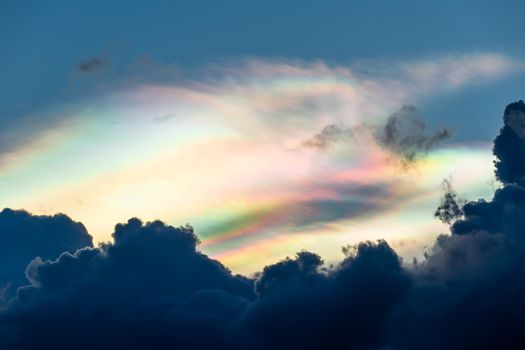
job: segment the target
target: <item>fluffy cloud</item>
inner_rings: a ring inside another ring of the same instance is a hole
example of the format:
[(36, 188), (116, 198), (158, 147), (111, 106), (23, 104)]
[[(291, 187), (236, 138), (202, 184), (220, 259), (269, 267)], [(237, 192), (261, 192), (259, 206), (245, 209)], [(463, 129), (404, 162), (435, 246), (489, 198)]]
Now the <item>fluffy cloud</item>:
[[(522, 329), (525, 322), (525, 247), (525, 188), (519, 175), (505, 180), (502, 188), (496, 191), (492, 200), (468, 202), (462, 207), (462, 215), (453, 223), (450, 235), (440, 236), (423, 261), (406, 266), (385, 241), (366, 242), (344, 248), (347, 258), (335, 266), (325, 266), (318, 255), (306, 251), (266, 267), (254, 280), (232, 275), (224, 266), (197, 251), (198, 240), (190, 227), (173, 228), (158, 221), (144, 224), (136, 218), (117, 226), (113, 235), (114, 242), (62, 255), (55, 261), (33, 260), (26, 270), (30, 284), (18, 289), (18, 294), (0, 314), (0, 344), (4, 349), (65, 348), (132, 349), (204, 348), (227, 349), (310, 349), (329, 348), (354, 349), (520, 349), (525, 347)], [(504, 146), (495, 147), (495, 155), (507, 154)], [(500, 166), (509, 167), (506, 158), (498, 158)]]
[(295, 259), (288, 259), (265, 268), (256, 285), (261, 298), (253, 304), (242, 321), (242, 327), (239, 333), (247, 336), (252, 347), (258, 349), (310, 349), (331, 348), (366, 349), (379, 348), (386, 342), (388, 334), (386, 325), (391, 314), (409, 288), (411, 283), (408, 273), (402, 269), (399, 256), (384, 242), (374, 243), (362, 243), (357, 246), (355, 252), (334, 269), (327, 271), (321, 269), (319, 257), (305, 252), (299, 253)]
[[(69, 348), (73, 343), (76, 349), (113, 349), (117, 347), (163, 349), (178, 346), (186, 348), (274, 348), (281, 349), (298, 347), (315, 349), (332, 339), (332, 344), (339, 343), (369, 347), (380, 344), (386, 337), (384, 325), (391, 311), (410, 284), (408, 274), (402, 269), (399, 258), (385, 242), (360, 244), (353, 253), (335, 269), (328, 271), (322, 269), (322, 260), (313, 253), (300, 252), (295, 259), (288, 259), (265, 268), (254, 286), (251, 280), (233, 275), (219, 263), (196, 251), (197, 240), (190, 227), (173, 228), (158, 222), (144, 224), (133, 218), (126, 224), (117, 226), (114, 235), (115, 242), (96, 248), (82, 249), (73, 254), (65, 253), (54, 261), (34, 260), (26, 270), (31, 284), (19, 289), (17, 298), (12, 300), (8, 310), (1, 314), (0, 323), (2, 338), (0, 345), (8, 349), (32, 349), (42, 345), (58, 349)], [(351, 322), (344, 321), (350, 313), (354, 316)]]
[[(305, 240), (324, 240), (318, 251), (329, 262), (339, 257), (339, 245), (361, 234), (346, 228), (360, 226), (362, 233), (375, 231), (375, 214), (411, 216), (406, 207), (416, 204), (431, 212), (439, 195), (436, 183), (453, 172), (472, 173), (465, 182), (458, 181), (458, 191), (483, 194), (489, 172), (472, 172), (472, 165), (490, 167), (491, 158), (479, 143), (455, 143), (455, 147), (434, 149), (427, 159), (401, 174), (398, 161), (422, 153), (444, 135), (422, 130), (420, 121), (406, 133), (400, 117), (395, 119), (387, 146), (371, 134), (355, 131), (356, 126), (367, 124), (384, 126), (388, 117), (406, 103), (423, 104), (443, 92), (448, 93), (472, 84), (488, 83), (505, 77), (519, 69), (519, 61), (504, 55), (479, 53), (463, 55), (427, 57), (411, 61), (341, 65), (285, 59), (247, 60), (225, 65), (212, 64), (174, 78), (121, 82), (112, 75), (106, 84), (99, 81), (106, 68), (91, 77), (101, 84), (95, 96), (56, 106), (51, 110), (39, 111), (31, 120), (23, 119), (24, 139), (12, 138), (12, 152), (0, 152), (1, 192), (0, 205), (21, 207), (34, 212), (49, 213), (66, 212), (84, 223), (96, 241), (108, 241), (113, 225), (135, 215), (151, 222), (158, 218), (173, 223), (192, 222), (203, 242), (202, 249), (237, 271), (253, 272), (302, 248), (316, 249), (315, 243), (283, 241), (293, 233), (302, 232)], [(409, 233), (402, 231), (405, 224), (398, 219), (390, 224), (386, 234), (414, 241), (415, 230), (424, 231), (412, 246), (428, 244), (439, 224), (429, 216)], [(258, 249), (260, 259), (242, 253), (259, 244), (272, 245), (277, 235), (281, 239), (279, 249)], [(381, 196), (363, 194), (371, 185), (384, 188)], [(10, 135), (18, 135), (14, 126), (4, 127)], [(217, 240), (217, 227), (226, 228)], [(342, 194), (342, 186), (352, 191)], [(0, 136), (0, 144), (9, 139)], [(305, 139), (307, 147), (298, 147)], [(477, 162), (481, 154), (487, 158)], [(319, 153), (315, 148), (327, 148)]]
[[(31, 284), (18, 290), (18, 296), (0, 322), (5, 332), (1, 341), (5, 349), (33, 349), (42, 344), (57, 349), (69, 348), (72, 344), (78, 349), (141, 348), (159, 349), (170, 348), (175, 344), (183, 347), (221, 345), (229, 321), (236, 318), (254, 296), (252, 282), (246, 278), (233, 276), (219, 263), (196, 251), (197, 239), (190, 227), (173, 228), (157, 221), (145, 224), (136, 219), (130, 219), (127, 224), (118, 224), (113, 235), (114, 243), (80, 250), (73, 254), (64, 253), (55, 261), (34, 260), (27, 268), (27, 274)], [(11, 325), (10, 332), (5, 331)]]
[(0, 214), (0, 287), (11, 285), (18, 285), (26, 282), (24, 272), (26, 266), (36, 257), (44, 259), (54, 259), (64, 252), (72, 253), (83, 247), (92, 246), (92, 238), (81, 223), (75, 222), (65, 215), (61, 214), (50, 216), (37, 216), (21, 210), (4, 209)]
[(498, 179), (504, 183), (515, 182), (523, 179), (525, 175), (525, 104), (522, 100), (508, 105), (505, 110), (504, 119), (504, 125), (494, 142), (494, 146), (493, 150), (494, 154), (498, 159), (495, 163), (496, 169), (496, 175)]

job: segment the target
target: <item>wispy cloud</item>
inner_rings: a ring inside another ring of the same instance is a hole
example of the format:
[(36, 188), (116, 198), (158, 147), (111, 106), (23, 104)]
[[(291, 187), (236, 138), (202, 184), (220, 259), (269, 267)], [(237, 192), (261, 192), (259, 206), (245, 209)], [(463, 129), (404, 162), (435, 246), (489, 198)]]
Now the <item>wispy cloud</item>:
[(107, 62), (107, 59), (102, 57), (92, 57), (94, 58), (87, 59), (77, 64), (76, 67), (77, 71), (81, 72), (82, 73), (92, 73), (97, 71), (101, 69), (106, 66)]
[[(45, 123), (47, 113), (62, 121), (52, 129), (43, 128), (26, 143), (18, 145), (15, 150), (4, 154), (1, 165), (0, 204), (46, 213), (65, 212), (82, 221), (98, 240), (106, 240), (114, 223), (138, 215), (146, 219), (161, 218), (173, 223), (189, 222), (204, 233), (203, 242), (205, 249), (224, 256), (236, 251), (226, 262), (231, 266), (240, 267), (242, 247), (253, 247), (270, 244), (278, 236), (311, 234), (310, 238), (300, 238), (318, 246), (339, 245), (341, 237), (354, 237), (356, 224), (364, 231), (376, 212), (391, 215), (394, 221), (403, 216), (398, 209), (411, 205), (428, 208), (429, 221), (439, 194), (439, 182), (452, 172), (467, 169), (476, 176), (459, 180), (458, 190), (479, 192), (489, 172), (474, 172), (474, 167), (491, 167), (491, 156), (478, 156), (487, 146), (458, 145), (435, 150), (408, 172), (399, 172), (392, 160), (404, 158), (402, 152), (393, 152), (382, 145), (373, 134), (350, 132), (363, 124), (388, 125), (388, 117), (408, 102), (414, 104), (444, 90), (453, 90), (472, 83), (488, 82), (509, 75), (518, 64), (510, 58), (493, 54), (444, 57), (380, 67), (376, 64), (345, 67), (316, 62), (251, 60), (242, 64), (204, 68), (190, 80), (176, 80), (172, 82), (111, 85), (112, 90), (79, 103), (59, 106), (52, 111), (39, 113), (39, 123)], [(420, 127), (412, 144), (401, 134), (392, 145), (430, 149), (443, 134), (424, 133)], [(282, 245), (280, 250), (263, 250), (273, 257), (286, 254), (291, 246)], [(235, 232), (222, 232), (217, 228), (226, 222), (236, 222)], [(303, 143), (322, 148), (341, 138), (323, 153), (309, 147), (296, 148)], [(383, 189), (378, 196), (365, 190), (374, 186)], [(385, 205), (385, 201), (396, 204), (396, 209)], [(402, 227), (398, 222), (391, 222), (390, 227)]]

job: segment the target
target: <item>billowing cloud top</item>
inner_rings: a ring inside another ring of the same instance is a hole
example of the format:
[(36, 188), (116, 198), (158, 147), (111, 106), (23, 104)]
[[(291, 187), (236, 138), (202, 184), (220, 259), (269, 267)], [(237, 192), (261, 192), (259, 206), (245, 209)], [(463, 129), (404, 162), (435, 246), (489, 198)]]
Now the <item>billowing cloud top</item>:
[(64, 252), (73, 253), (78, 249), (92, 245), (92, 238), (81, 223), (74, 222), (67, 216), (62, 214), (51, 216), (34, 216), (25, 211), (17, 211), (9, 209), (4, 209), (0, 213), (0, 289), (15, 287), (19, 284), (25, 282), (24, 268), (35, 258), (39, 257), (43, 259), (53, 259)]
[(505, 110), (504, 119), (504, 125), (495, 140), (494, 144), (493, 153), (499, 159), (495, 162), (496, 170), (496, 175), (501, 182), (510, 183), (524, 180), (525, 172), (525, 150), (523, 141), (525, 138), (525, 103), (521, 100), (507, 106)]

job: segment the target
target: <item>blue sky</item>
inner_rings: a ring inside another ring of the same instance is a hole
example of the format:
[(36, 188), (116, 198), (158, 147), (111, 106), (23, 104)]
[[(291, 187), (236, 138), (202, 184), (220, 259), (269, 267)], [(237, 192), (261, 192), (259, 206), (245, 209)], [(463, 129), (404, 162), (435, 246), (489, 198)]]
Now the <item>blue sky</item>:
[[(89, 58), (103, 56), (111, 63), (111, 69), (115, 75), (140, 57), (149, 56), (157, 62), (176, 65), (181, 72), (210, 63), (242, 57), (282, 57), (306, 60), (322, 60), (329, 63), (344, 64), (360, 60), (411, 59), (439, 54), (482, 52), (502, 53), (520, 59), (525, 58), (524, 29), (522, 19), (525, 4), (521, 1), (284, 1), (133, 1), (117, 2), (97, 1), (82, 2), (78, 1), (4, 1), (0, 15), (0, 72), (3, 81), (0, 87), (0, 119), (7, 126), (29, 112), (73, 98), (71, 80), (77, 64)], [(456, 137), (490, 139), (499, 120), (501, 105), (518, 97), (525, 88), (523, 74), (497, 82), (496, 86), (474, 87), (468, 91), (438, 97), (421, 107), (429, 119), (443, 121), (460, 130)], [(471, 122), (484, 119), (484, 124), (471, 127)]]

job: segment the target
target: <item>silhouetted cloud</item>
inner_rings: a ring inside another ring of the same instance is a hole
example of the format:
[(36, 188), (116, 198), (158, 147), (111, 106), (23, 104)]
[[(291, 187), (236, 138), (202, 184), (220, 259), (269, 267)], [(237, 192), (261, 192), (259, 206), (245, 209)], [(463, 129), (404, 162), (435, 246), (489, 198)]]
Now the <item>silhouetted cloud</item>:
[(75, 222), (65, 215), (61, 214), (50, 216), (37, 216), (21, 210), (4, 209), (0, 213), (0, 288), (9, 284), (19, 285), (26, 282), (24, 272), (25, 268), (34, 258), (39, 257), (43, 259), (54, 259), (64, 252), (73, 252), (83, 247), (92, 246), (92, 238), (81, 223)]
[[(144, 224), (136, 218), (115, 226), (114, 242), (63, 254), (54, 261), (35, 259), (28, 266), (26, 272), (30, 284), (21, 288), (0, 313), (0, 347), (8, 350), (41, 348), (74, 349), (172, 349), (323, 349), (525, 349), (523, 330), (525, 315), (525, 184), (504, 180), (504, 186), (496, 191), (492, 200), (467, 202), (451, 227), (451, 235), (440, 235), (423, 260), (407, 267), (385, 241), (367, 242), (344, 248), (346, 258), (335, 266), (326, 267), (318, 255), (306, 251), (266, 267), (254, 280), (232, 275), (228, 269), (197, 250), (198, 241), (190, 226), (175, 228), (158, 221)], [(497, 163), (506, 168), (513, 159), (499, 158)], [(525, 114), (518, 114), (522, 119), (513, 122), (525, 123)]]
[(368, 349), (381, 348), (387, 339), (387, 321), (401, 299), (409, 290), (411, 283), (409, 275), (401, 266), (400, 259), (384, 240), (377, 243), (364, 242), (358, 245), (355, 254), (349, 256), (336, 268), (327, 272), (320, 270), (320, 258), (310, 253), (302, 252), (293, 260), (288, 259), (265, 268), (256, 285), (261, 296), (259, 300), (252, 305), (243, 319), (242, 326), (238, 333), (248, 338), (251, 347), (257, 349), (314, 349), (331, 348)]
[(459, 198), (457, 194), (453, 188), (451, 183), (449, 179), (444, 179), (442, 186), (444, 192), (439, 205), (434, 214), (434, 216), (443, 222), (449, 225), (453, 223), (456, 219), (460, 218), (463, 213), (462, 207), (464, 203), (464, 200)]
[(525, 172), (525, 103), (521, 100), (518, 102), (512, 103), (507, 106), (504, 113), (504, 124), (494, 142), (493, 153), (498, 159), (495, 163), (497, 177), (501, 182), (506, 183), (516, 182), (523, 179)]
[[(521, 330), (525, 316), (525, 281), (523, 277), (525, 273), (525, 186), (517, 183), (505, 183), (501, 189), (497, 189), (491, 201), (482, 200), (467, 202), (461, 209), (464, 215), (452, 225), (450, 236), (440, 236), (424, 261), (416, 266), (412, 271), (415, 281), (411, 294), (400, 311), (401, 317), (392, 329), (394, 336), (391, 343), (402, 349), (503, 349), (520, 349), (525, 347), (525, 338)], [(499, 158), (503, 153), (501, 139), (509, 136), (501, 132), (497, 139), (494, 152), (498, 159), (496, 163), (505, 168), (518, 159)], [(511, 110), (518, 105), (510, 104), (505, 111), (504, 121)], [(525, 114), (521, 113), (519, 123), (525, 123)], [(525, 140), (513, 146), (523, 147)]]
[(41, 344), (58, 349), (66, 348), (74, 344), (77, 349), (141, 348), (158, 349), (170, 348), (175, 344), (183, 347), (220, 345), (229, 320), (235, 319), (245, 308), (247, 303), (254, 298), (252, 282), (246, 278), (233, 276), (224, 266), (196, 251), (197, 239), (191, 227), (174, 228), (157, 221), (145, 224), (136, 219), (130, 219), (127, 224), (117, 225), (113, 235), (114, 243), (80, 250), (73, 254), (64, 253), (56, 261), (44, 261), (36, 258), (27, 268), (27, 275), (31, 285), (18, 289), (18, 297), (14, 300), (10, 310), (0, 322), (3, 326), (15, 322), (15, 330), (1, 338), (6, 349), (28, 349), (37, 347)]
[(430, 134), (426, 134), (426, 124), (419, 116), (415, 107), (411, 106), (403, 106), (399, 111), (391, 115), (384, 126), (378, 129), (376, 137), (380, 144), (389, 150), (401, 156), (407, 161), (413, 161), (419, 154), (423, 154), (444, 140), (451, 137), (452, 132), (448, 129), (442, 129)]
[[(319, 133), (301, 143), (303, 147), (324, 150), (338, 143), (354, 141), (354, 137), (361, 134), (372, 135), (374, 140), (387, 151), (392, 152), (399, 156), (404, 162), (411, 162), (423, 155), (443, 141), (451, 137), (453, 132), (449, 129), (443, 128), (428, 135), (426, 122), (419, 115), (415, 106), (403, 106), (400, 110), (393, 114), (386, 120), (385, 124), (375, 126), (364, 124), (353, 127), (348, 127), (343, 124), (328, 124)], [(356, 146), (360, 143), (356, 141)]]
[(91, 73), (96, 71), (102, 68), (107, 64), (107, 60), (105, 58), (101, 57), (92, 57), (94, 58), (87, 59), (81, 62), (76, 65), (76, 69), (80, 72), (85, 73)]

